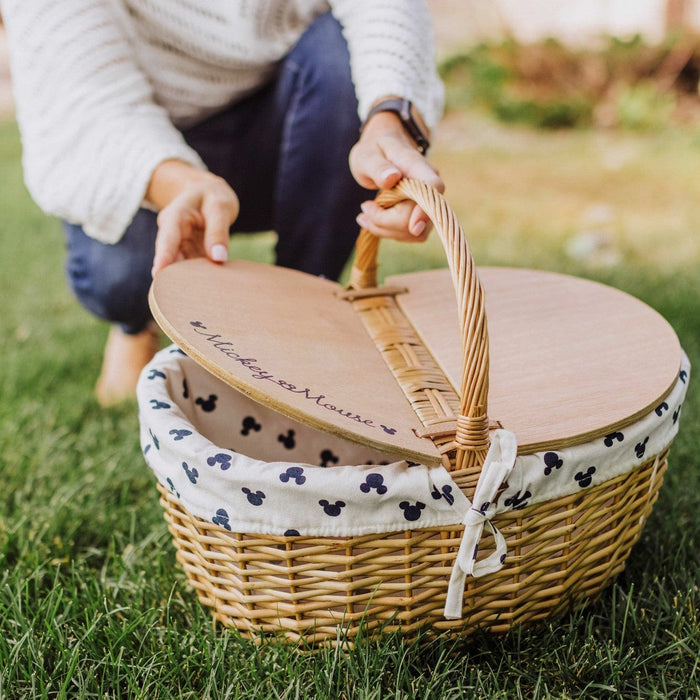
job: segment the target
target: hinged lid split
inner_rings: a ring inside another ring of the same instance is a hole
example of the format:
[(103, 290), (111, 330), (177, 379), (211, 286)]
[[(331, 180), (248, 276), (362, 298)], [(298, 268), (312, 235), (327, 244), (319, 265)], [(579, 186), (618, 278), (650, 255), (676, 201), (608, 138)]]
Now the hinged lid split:
[[(397, 304), (459, 398), (470, 394), (464, 413), (485, 411), (474, 418), (488, 429), (485, 398), (488, 394), (488, 417), (516, 435), (520, 453), (565, 445), (611, 432), (657, 406), (677, 380), (682, 352), (674, 330), (657, 312), (631, 296), (601, 284), (563, 275), (522, 269), (475, 268), (463, 233), (441, 196), (420, 183), (404, 181), (381, 201), (391, 203), (407, 197), (419, 202), (431, 217), (444, 243), (451, 269), (395, 276), (387, 281)], [(291, 270), (239, 260), (220, 265), (196, 258), (169, 266), (156, 276), (149, 299), (157, 323), (184, 351), (214, 375), (259, 402), (308, 425), (428, 465), (440, 462), (440, 454), (417, 416), (352, 306), (336, 283)], [(376, 241), (363, 233), (358, 246), (360, 286), (375, 285)], [(488, 319), (488, 335), (482, 316)]]

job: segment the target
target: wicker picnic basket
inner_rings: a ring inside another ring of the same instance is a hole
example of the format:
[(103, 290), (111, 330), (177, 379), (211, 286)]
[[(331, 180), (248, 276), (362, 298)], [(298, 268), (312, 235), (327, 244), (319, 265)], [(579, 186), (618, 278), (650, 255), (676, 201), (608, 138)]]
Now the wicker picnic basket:
[[(577, 465), (574, 486), (528, 500), (535, 488), (513, 470), (514, 444), (499, 435), (499, 454), (491, 457), (491, 486), (483, 486), (482, 468), (497, 435), (510, 426), (500, 416), (488, 417), (490, 351), (484, 290), (460, 225), (443, 196), (423, 184), (404, 179), (393, 191), (382, 193), (379, 200), (386, 207), (406, 198), (417, 202), (430, 216), (447, 252), (461, 335), (461, 376), (456, 386), (435, 358), (435, 346), (429, 348), (397, 302), (412, 276), (405, 276), (395, 285), (376, 287), (377, 239), (363, 231), (358, 241), (356, 261), (348, 291), (334, 293), (338, 304), (350, 305), (423, 429), (410, 431), (435, 451), (432, 473), (443, 469), (459, 490), (460, 516), (440, 525), (422, 526), (417, 514), (409, 517), (408, 505), (432, 507), (401, 495), (406, 527), (385, 531), (361, 530), (358, 518), (350, 535), (280, 527), (246, 529), (226, 510), (186, 505), (185, 493), (198, 475), (213, 470), (193, 452), (170, 454), (176, 473), (158, 475), (162, 503), (177, 550), (177, 558), (203, 604), (210, 607), (215, 620), (251, 636), (270, 632), (292, 640), (334, 644), (359, 635), (400, 630), (409, 635), (425, 629), (437, 633), (464, 634), (479, 628), (502, 633), (515, 624), (542, 620), (593, 600), (619, 574), (657, 498), (667, 464), (668, 447), (675, 432), (688, 370), (682, 366), (682, 351), (666, 333), (667, 363), (673, 374), (623, 418), (607, 419), (595, 429), (587, 425), (563, 437), (519, 444), (517, 459), (534, 472), (557, 475), (566, 457), (585, 445), (584, 468)], [(169, 350), (168, 361), (145, 369), (139, 387), (143, 445), (147, 460), (163, 457), (166, 442), (176, 450), (188, 440), (181, 437), (203, 429), (203, 401), (193, 404), (193, 382), (178, 363), (185, 361), (247, 402), (283, 414), (286, 408), (254, 388), (266, 378), (257, 359), (256, 375), (244, 385), (211, 362), (200, 342), (225, 350), (220, 334), (202, 333), (207, 325), (190, 317), (178, 327), (156, 289), (151, 295), (155, 318), (179, 346)], [(382, 474), (421, 475), (417, 451), (373, 444), (361, 434), (361, 447), (379, 448), (373, 460), (358, 463), (363, 499), (371, 488), (382, 494)], [(298, 419), (297, 431), (328, 431), (328, 438), (351, 443), (356, 438), (314, 416), (294, 415), (291, 408), (287, 417)], [(610, 455), (624, 446), (634, 454), (591, 477), (596, 449)], [(256, 514), (268, 488), (233, 484), (233, 489)], [(232, 445), (233, 436), (207, 463), (224, 468), (223, 460), (236, 459), (243, 448)], [(294, 461), (276, 480), (315, 473), (308, 462)], [(452, 506), (448, 486), (429, 484), (439, 507)], [(150, 420), (173, 409), (177, 427), (155, 428)], [(654, 439), (649, 422), (671, 414), (662, 436)], [(621, 440), (629, 425), (647, 433), (627, 446)], [(251, 361), (232, 351), (222, 361), (232, 359), (250, 375)], [(310, 504), (320, 502), (328, 514), (334, 505), (312, 493)], [(377, 464), (382, 454), (401, 466), (383, 467)], [(324, 465), (322, 477), (332, 478), (338, 466)], [(164, 392), (153, 398), (157, 382), (163, 382)], [(179, 310), (186, 301), (179, 295), (172, 305)], [(577, 397), (564, 402), (575, 413)], [(275, 466), (281, 461), (277, 452), (267, 460)], [(226, 484), (218, 480), (213, 488), (221, 494)], [(248, 478), (254, 479), (255, 465), (246, 467)], [(247, 275), (248, 266), (231, 268)], [(312, 507), (299, 505), (300, 516)], [(342, 360), (352, 366), (352, 353)], [(217, 479), (230, 474), (217, 469)]]

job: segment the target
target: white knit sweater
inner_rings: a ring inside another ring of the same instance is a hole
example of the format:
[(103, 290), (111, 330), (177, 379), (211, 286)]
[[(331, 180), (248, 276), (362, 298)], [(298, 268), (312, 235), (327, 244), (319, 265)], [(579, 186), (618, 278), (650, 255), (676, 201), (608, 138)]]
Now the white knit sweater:
[(424, 0), (111, 0), (0, 0), (8, 37), (17, 116), (23, 143), (23, 164), (27, 187), (43, 211), (82, 225), (89, 235), (110, 244), (119, 240), (143, 200), (148, 181), (156, 165), (174, 157), (204, 168), (197, 154), (188, 147), (174, 125), (185, 127), (245, 95), (268, 80), (276, 62), (292, 47), (313, 19), (330, 8), (341, 24), (349, 46), (353, 79), (358, 97), (361, 118), (375, 99), (393, 93), (413, 100), (431, 127), (437, 123), (442, 105), (442, 87), (436, 74), (430, 17)]

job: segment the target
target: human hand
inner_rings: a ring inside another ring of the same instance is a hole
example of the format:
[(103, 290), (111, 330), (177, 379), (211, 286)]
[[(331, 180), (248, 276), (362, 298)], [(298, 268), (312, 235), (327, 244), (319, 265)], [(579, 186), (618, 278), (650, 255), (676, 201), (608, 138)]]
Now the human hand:
[(168, 160), (160, 164), (153, 173), (146, 195), (147, 200), (160, 209), (157, 219), (158, 227), (152, 272), (153, 276), (166, 266), (179, 260), (196, 257), (206, 257), (215, 262), (225, 262), (228, 257), (229, 229), (238, 216), (239, 204), (236, 194), (223, 179), (208, 172), (199, 170), (182, 161)]
[[(416, 144), (407, 133), (396, 114), (388, 112), (381, 112), (374, 115), (367, 123), (359, 140), (350, 153), (350, 170), (359, 184), (368, 189), (390, 189), (404, 177), (420, 180), (443, 193), (445, 188), (437, 170), (416, 148)], [(368, 200), (361, 205), (362, 212), (357, 218), (358, 224), (375, 235), (405, 241), (425, 241), (430, 231), (430, 219), (418, 206), (408, 201), (401, 202), (387, 210), (372, 200)]]

